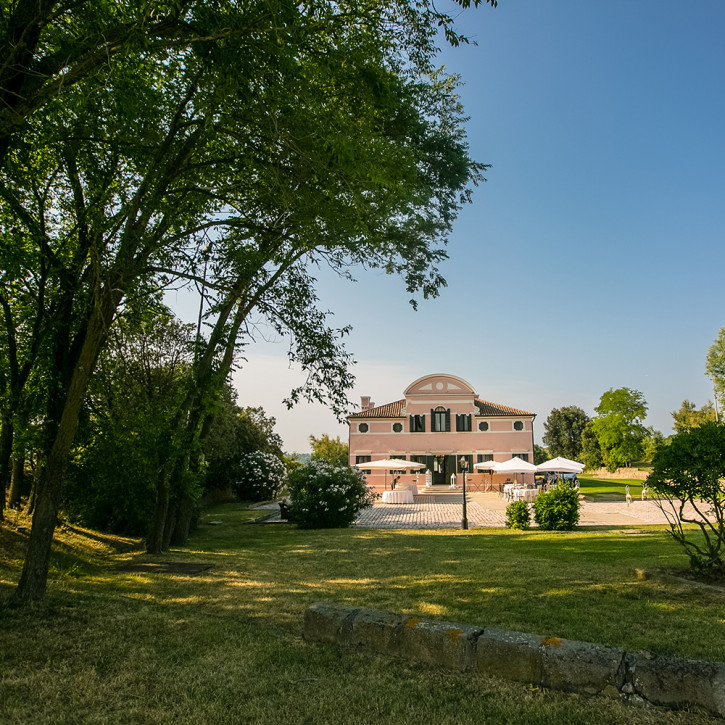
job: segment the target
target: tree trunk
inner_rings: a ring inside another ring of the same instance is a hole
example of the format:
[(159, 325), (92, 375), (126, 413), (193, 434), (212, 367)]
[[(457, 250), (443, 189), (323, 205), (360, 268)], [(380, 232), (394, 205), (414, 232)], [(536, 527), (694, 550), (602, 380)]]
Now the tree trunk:
[(25, 516), (30, 516), (34, 513), (36, 497), (37, 485), (40, 473), (39, 468), (36, 468), (33, 473), (31, 488), (29, 494), (24, 511)]
[(163, 537), (169, 506), (170, 491), (168, 470), (165, 465), (160, 471), (157, 479), (156, 494), (154, 512), (145, 544), (146, 552), (152, 554), (161, 554), (163, 549)]
[(176, 517), (175, 526), (169, 543), (174, 546), (183, 546), (187, 543), (194, 510), (195, 499), (188, 495), (184, 495), (178, 505)]
[(13, 596), (13, 602), (22, 603), (41, 600), (45, 594), (51, 549), (60, 496), (63, 464), (56, 455), (49, 461), (48, 466), (41, 469), (39, 479), (36, 483), (36, 492), (31, 532), (23, 569), (18, 586)]
[(168, 552), (170, 547), (170, 543), (176, 522), (179, 503), (177, 498), (175, 498), (170, 503), (167, 512), (166, 519), (164, 523), (164, 527), (162, 543), (162, 552)]
[(61, 410), (57, 423), (50, 423), (48, 430), (48, 454), (37, 479), (32, 527), (24, 566), (13, 600), (18, 603), (40, 600), (45, 594), (51, 549), (58, 508), (61, 499), (63, 476), (77, 428), (79, 415), (93, 370), (103, 345), (117, 305), (122, 296), (116, 289), (112, 295), (108, 295), (94, 307), (89, 319), (82, 344), (65, 390), (57, 390), (48, 410)]
[(7, 489), (10, 482), (10, 466), (13, 438), (13, 424), (7, 419), (2, 422), (2, 427), (0, 430), (0, 522), (4, 519), (5, 498)]
[(13, 455), (11, 482), (8, 503), (9, 508), (20, 508), (21, 489), (24, 481), (25, 449)]

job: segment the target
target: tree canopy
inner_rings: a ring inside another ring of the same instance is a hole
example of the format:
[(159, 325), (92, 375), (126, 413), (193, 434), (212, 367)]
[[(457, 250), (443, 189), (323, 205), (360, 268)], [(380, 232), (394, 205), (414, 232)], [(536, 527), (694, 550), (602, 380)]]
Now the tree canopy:
[(576, 460), (581, 456), (582, 446), (581, 436), (583, 431), (590, 419), (582, 409), (574, 405), (552, 410), (544, 424), (545, 432), (543, 439), (544, 444), (548, 447), (551, 457), (564, 457)]
[[(239, 346), (252, 341), (260, 324), (291, 336), (290, 356), (308, 372), (307, 383), (290, 394), (290, 405), (304, 397), (323, 401), (340, 414), (352, 379), (342, 339), (348, 328), (333, 328), (317, 303), (314, 271), (322, 264), (349, 278), (351, 270), (375, 267), (400, 276), (413, 301), (434, 296), (445, 282), (438, 270), (452, 223), (485, 168), (469, 158), (455, 79), (434, 68), (436, 34), (441, 27), (450, 42), (461, 42), (451, 19), (424, 0), (413, 5), (395, 0), (312, 4), (207, 2), (188, 0), (175, 3), (105, 1), (97, 4), (22, 0), (1, 18), (0, 87), (7, 105), (0, 111), (0, 301), (6, 357), (0, 359), (0, 410), (3, 434), (30, 419), (42, 421), (38, 495), (28, 552), (16, 599), (36, 599), (44, 594), (50, 548), (65, 470), (92, 375), (116, 319), (171, 284), (200, 285), (205, 302), (205, 327), (196, 340), (188, 390), (171, 415), (172, 444), (158, 480), (156, 521), (157, 550), (178, 482), (200, 462), (193, 460)], [(0, 445), (0, 474), (7, 445)]]
[(640, 458), (642, 451), (642, 444), (647, 435), (647, 431), (643, 424), (647, 411), (647, 405), (642, 392), (626, 388), (611, 389), (603, 394), (599, 404), (595, 409), (597, 415), (592, 422), (592, 429), (596, 435), (602, 454), (604, 463), (610, 471)]
[(349, 446), (338, 437), (332, 438), (326, 434), (324, 434), (318, 438), (312, 435), (308, 436), (312, 450), (311, 460), (324, 460), (336, 466), (349, 466)]
[(711, 377), (716, 396), (721, 408), (725, 402), (725, 326), (719, 330), (718, 336), (708, 350), (706, 358), (706, 374)]
[(708, 401), (698, 410), (694, 402), (685, 399), (678, 410), (670, 412), (673, 418), (673, 426), (676, 433), (686, 432), (707, 422), (714, 422), (716, 417), (714, 407), (712, 402)]

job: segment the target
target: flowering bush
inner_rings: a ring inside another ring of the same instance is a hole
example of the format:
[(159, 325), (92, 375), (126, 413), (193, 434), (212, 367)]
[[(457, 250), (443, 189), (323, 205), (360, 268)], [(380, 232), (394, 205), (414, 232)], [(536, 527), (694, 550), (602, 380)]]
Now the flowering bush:
[(562, 480), (548, 492), (539, 494), (534, 501), (534, 513), (535, 521), (542, 530), (571, 530), (578, 524), (580, 504), (578, 491), (571, 482)]
[(360, 510), (369, 507), (372, 503), (372, 497), (366, 488), (364, 476), (361, 471), (347, 466), (335, 466), (320, 458), (290, 472), (288, 479), (288, 486), (290, 501), (290, 518), (303, 528), (340, 528), (349, 526), (356, 518)]
[(527, 530), (530, 526), (530, 514), (528, 505), (526, 501), (512, 501), (506, 508), (506, 519), (505, 524), (507, 528)]
[(233, 485), (236, 494), (241, 500), (254, 501), (262, 501), (274, 499), (279, 493), (285, 481), (286, 469), (283, 463), (279, 458), (272, 454), (259, 451), (245, 454), (240, 457), (238, 468), (238, 475)]

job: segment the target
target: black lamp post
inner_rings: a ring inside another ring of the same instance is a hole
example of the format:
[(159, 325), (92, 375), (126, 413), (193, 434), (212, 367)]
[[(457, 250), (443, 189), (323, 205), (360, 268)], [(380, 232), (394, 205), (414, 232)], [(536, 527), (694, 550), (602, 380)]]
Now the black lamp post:
[(463, 504), (462, 521), (461, 525), (463, 530), (468, 530), (467, 508), (466, 491), (466, 472), (468, 465), (468, 461), (465, 456), (461, 456), (459, 460), (459, 467), (463, 476)]

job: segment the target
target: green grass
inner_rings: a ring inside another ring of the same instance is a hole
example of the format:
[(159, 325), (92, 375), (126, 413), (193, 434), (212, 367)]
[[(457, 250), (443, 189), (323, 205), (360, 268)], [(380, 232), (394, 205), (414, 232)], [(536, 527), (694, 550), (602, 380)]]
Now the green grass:
[[(239, 504), (208, 510), (188, 547), (170, 553), (164, 561), (207, 561), (215, 567), (199, 576), (119, 573), (118, 564), (149, 559), (146, 555), (124, 551), (133, 542), (76, 530), (60, 531), (47, 600), (33, 611), (0, 609), (0, 723), (214, 723), (241, 722), (322, 723), (419, 722), (466, 723), (663, 723), (708, 722), (698, 715), (629, 708), (619, 702), (571, 696), (469, 674), (454, 673), (364, 653), (305, 643), (301, 637), (303, 611), (313, 601), (330, 600), (416, 615), (707, 659), (725, 659), (725, 594), (638, 575), (636, 570), (684, 564), (684, 557), (659, 527), (559, 534), (538, 532), (514, 533), (501, 530), (445, 531), (299, 530), (286, 525), (245, 525), (252, 514)], [(6, 526), (1, 529), (0, 592), (2, 600), (9, 595), (18, 576), (24, 538)]]
[(630, 493), (633, 498), (640, 498), (641, 494), (643, 481), (638, 479), (579, 478), (580, 486), (580, 491), (588, 500), (597, 501), (626, 501), (626, 486), (629, 485)]

